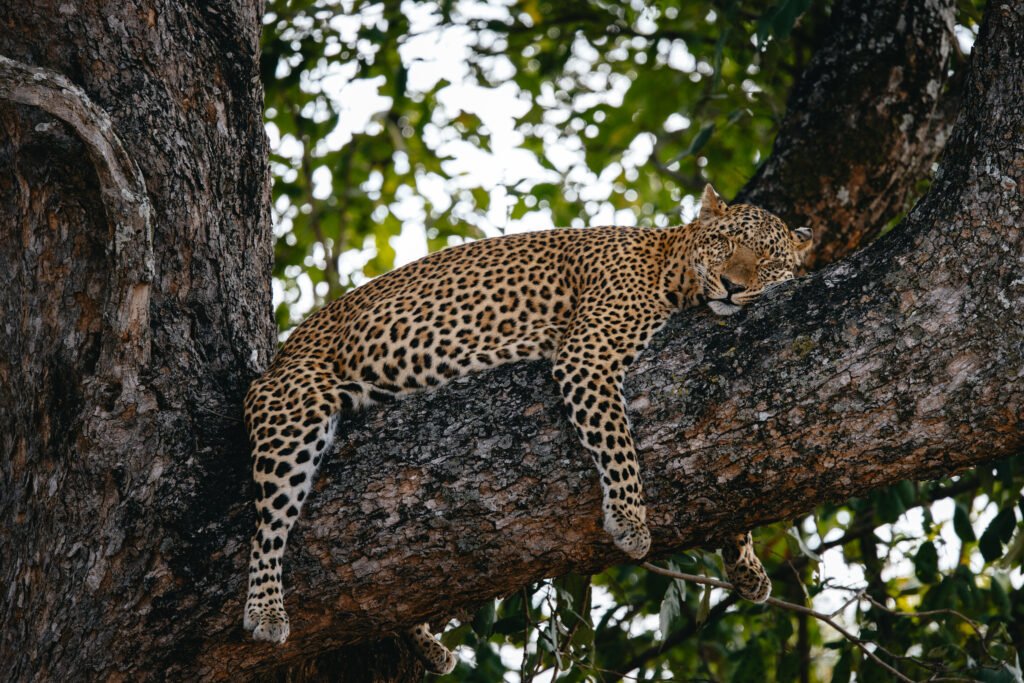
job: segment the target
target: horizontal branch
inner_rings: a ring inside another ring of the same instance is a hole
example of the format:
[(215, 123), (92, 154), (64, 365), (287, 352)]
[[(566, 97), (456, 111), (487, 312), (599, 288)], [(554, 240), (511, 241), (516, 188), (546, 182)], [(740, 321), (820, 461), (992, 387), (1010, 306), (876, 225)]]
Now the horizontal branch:
[[(933, 191), (892, 235), (840, 264), (793, 283), (741, 314), (724, 320), (696, 310), (678, 316), (631, 369), (625, 388), (648, 493), (653, 558), (691, 545), (712, 543), (724, 534), (805, 513), (824, 502), (842, 500), (897, 481), (947, 475), (1017, 451), (1024, 445), (1024, 325), (1024, 284), (1010, 255), (1024, 254), (1020, 190), (992, 169), (1023, 168), (1022, 113), (1010, 94), (1023, 90), (1020, 48), (1006, 42), (1020, 32), (1010, 20), (978, 39), (995, 53), (971, 81), (970, 109), (945, 158)], [(591, 465), (566, 421), (546, 363), (505, 367), (349, 420), (290, 543), (285, 565), (292, 636), (281, 649), (248, 642), (238, 627), (244, 586), (245, 541), (240, 537), (211, 560), (237, 567), (231, 582), (198, 587), (223, 592), (223, 607), (204, 618), (200, 668), (207, 677), (248, 674), (334, 648), (381, 637), (418, 620), (447, 617), (546, 576), (593, 572), (625, 560), (600, 527), (600, 490)]]

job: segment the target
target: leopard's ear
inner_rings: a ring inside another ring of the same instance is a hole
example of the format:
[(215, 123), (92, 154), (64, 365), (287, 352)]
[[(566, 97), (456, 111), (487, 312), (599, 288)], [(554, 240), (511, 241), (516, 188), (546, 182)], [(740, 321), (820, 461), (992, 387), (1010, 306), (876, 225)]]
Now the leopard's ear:
[(701, 202), (701, 207), (699, 213), (699, 222), (705, 222), (720, 217), (724, 214), (726, 206), (719, 198), (711, 184), (707, 184), (703, 192)]
[(814, 236), (812, 228), (804, 226), (793, 229), (794, 239), (801, 268), (807, 264), (812, 249), (814, 245)]

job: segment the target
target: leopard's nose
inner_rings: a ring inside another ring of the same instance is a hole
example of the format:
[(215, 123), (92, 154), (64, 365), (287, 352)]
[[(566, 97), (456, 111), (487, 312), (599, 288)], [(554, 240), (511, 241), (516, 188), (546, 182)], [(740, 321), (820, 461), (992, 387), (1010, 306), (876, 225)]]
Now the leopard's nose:
[(721, 275), (720, 280), (727, 293), (730, 295), (740, 292), (746, 289), (744, 285), (737, 283), (730, 279), (725, 275)]

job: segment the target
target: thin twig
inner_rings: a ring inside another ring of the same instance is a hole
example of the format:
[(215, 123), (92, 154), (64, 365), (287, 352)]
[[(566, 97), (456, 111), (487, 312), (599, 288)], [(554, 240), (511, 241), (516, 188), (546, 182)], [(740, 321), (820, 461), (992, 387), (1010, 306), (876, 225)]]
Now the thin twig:
[[(849, 632), (834, 620), (831, 616), (803, 606), (774, 598), (768, 598), (766, 604), (797, 613), (811, 616), (828, 625), (858, 647), (869, 657), (899, 680), (908, 683), (914, 683), (913, 679), (906, 676), (880, 658), (875, 652), (868, 648), (869, 641), (865, 641)], [(708, 585), (733, 591), (734, 587), (732, 584), (708, 577), (668, 570), (649, 563), (642, 565), (651, 572), (699, 584)], [(893, 658), (898, 657), (875, 642), (869, 643)]]

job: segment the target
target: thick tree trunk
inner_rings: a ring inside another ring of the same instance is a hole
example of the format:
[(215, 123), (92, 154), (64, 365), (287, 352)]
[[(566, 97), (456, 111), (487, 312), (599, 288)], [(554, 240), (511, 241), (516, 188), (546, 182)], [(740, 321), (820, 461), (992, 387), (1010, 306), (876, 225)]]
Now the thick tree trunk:
[[(316, 656), (347, 643), (371, 641), (419, 618), (445, 616), (535, 579), (572, 570), (592, 571), (621, 560), (600, 529), (598, 482), (565, 422), (543, 363), (499, 370), (352, 420), (295, 532), (286, 562), (293, 636), (283, 649), (249, 642), (240, 625), (251, 514), (248, 458), (239, 418), (241, 393), (272, 352), (265, 158), (256, 67), (259, 3), (225, 1), (190, 7), (143, 0), (82, 9), (54, 1), (1, 9), (0, 54), (62, 73), (112, 116), (114, 129), (143, 175), (150, 199), (154, 270), (148, 275), (143, 247), (116, 240), (121, 225), (92, 141), (32, 106), (0, 103), (0, 270), (11, 274), (0, 300), (6, 319), (0, 368), (2, 564), (0, 657), (14, 678), (255, 678), (294, 664), (287, 678), (360, 667), (353, 648)], [(1021, 8), (996, 0), (982, 35), (963, 116), (932, 192), (896, 233), (842, 264), (793, 285), (746, 314), (724, 322), (699, 313), (679, 317), (630, 375), (627, 386), (649, 491), (656, 553), (709, 541), (725, 532), (787, 516), (895, 480), (952, 471), (1021, 448), (1024, 395), (1020, 273), (1024, 120), (1013, 94), (1024, 91)], [(408, 680), (418, 674), (401, 642), (361, 649), (371, 664), (343, 680)], [(148, 326), (118, 315), (148, 295)], [(128, 382), (104, 361), (121, 352)], [(907, 172), (894, 181), (900, 194), (915, 179)]]
[(0, 337), (0, 518), (4, 532), (0, 536), (0, 661), (7, 680), (72, 680), (152, 676), (166, 659), (188, 658), (202, 644), (201, 616), (220, 607), (204, 602), (201, 584), (223, 582), (223, 576), (197, 574), (208, 557), (241, 540), (241, 523), (231, 538), (208, 524), (250, 494), (243, 475), (249, 464), (238, 408), (247, 383), (269, 360), (275, 344), (268, 286), (272, 254), (258, 50), (261, 2), (193, 3), (154, 1), (80, 3), (36, 1), (0, 3), (0, 56), (51, 70), (28, 78), (8, 61), (0, 65), (0, 235), (0, 306), (5, 318)]

